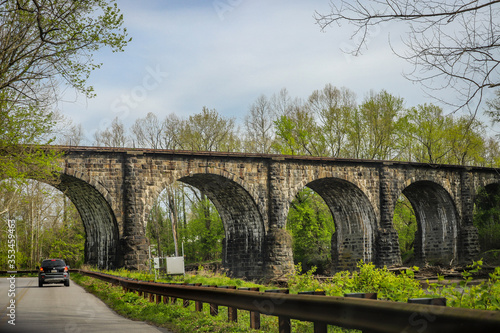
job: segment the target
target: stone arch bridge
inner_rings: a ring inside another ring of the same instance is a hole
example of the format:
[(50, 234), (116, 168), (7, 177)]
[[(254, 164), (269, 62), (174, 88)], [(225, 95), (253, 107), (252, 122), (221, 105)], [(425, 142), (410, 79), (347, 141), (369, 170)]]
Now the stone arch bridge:
[(124, 266), (130, 269), (143, 268), (147, 260), (148, 241), (145, 235), (145, 222), (153, 204), (162, 190), (177, 180), (192, 185), (205, 193), (218, 209), (225, 229), (225, 238), (223, 242), (223, 266), (234, 276), (252, 279), (277, 277), (290, 270), (293, 263), (290, 237), (284, 230), (290, 203), (298, 192), (307, 186), (321, 195), (330, 209), (335, 221), (336, 231), (332, 239), (332, 258), (337, 269), (353, 268), (360, 259), (388, 266), (401, 264), (398, 237), (392, 222), (396, 202), (402, 193), (409, 199), (415, 211), (418, 223), (415, 248), (416, 257), (422, 262), (458, 263), (470, 261), (479, 251), (477, 231), (472, 222), (474, 198), (479, 187), (500, 183), (499, 169), (382, 161), (233, 153), (86, 147), (55, 147), (65, 153), (60, 161), (59, 180), (53, 185), (64, 192), (73, 202), (81, 215), (86, 231), (85, 262), (96, 266), (111, 268)]

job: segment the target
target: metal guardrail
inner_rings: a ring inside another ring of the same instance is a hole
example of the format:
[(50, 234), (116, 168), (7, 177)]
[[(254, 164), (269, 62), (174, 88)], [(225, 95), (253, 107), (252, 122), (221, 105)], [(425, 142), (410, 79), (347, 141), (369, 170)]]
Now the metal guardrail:
[(178, 298), (183, 300), (186, 307), (190, 301), (196, 301), (196, 310), (201, 311), (204, 302), (210, 304), (211, 314), (217, 313), (218, 306), (226, 306), (230, 309), (228, 312), (231, 320), (237, 320), (237, 309), (251, 311), (250, 327), (258, 329), (260, 325), (260, 314), (278, 316), (280, 332), (290, 332), (290, 318), (315, 323), (315, 332), (325, 332), (327, 325), (332, 325), (372, 332), (488, 332), (500, 331), (500, 311), (475, 310), (423, 304), (395, 302), (363, 298), (325, 296), (317, 295), (294, 295), (281, 292), (265, 292), (224, 288), (213, 286), (199, 286), (180, 284), (170, 284), (139, 281), (95, 272), (80, 270), (72, 270), (82, 274), (103, 280), (123, 287), (125, 291), (134, 291), (154, 302), (156, 296), (156, 302), (173, 303)]

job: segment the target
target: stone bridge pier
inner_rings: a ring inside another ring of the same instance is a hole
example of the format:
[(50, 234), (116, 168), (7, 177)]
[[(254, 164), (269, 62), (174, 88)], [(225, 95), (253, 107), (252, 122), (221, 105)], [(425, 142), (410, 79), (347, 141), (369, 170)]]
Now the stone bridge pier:
[(141, 269), (146, 267), (149, 245), (145, 233), (148, 215), (159, 194), (168, 186), (179, 181), (197, 188), (213, 202), (221, 217), (225, 232), (223, 243), (223, 265), (230, 275), (253, 280), (282, 277), (293, 270), (292, 240), (285, 227), (291, 202), (302, 188), (309, 187), (322, 197), (332, 213), (336, 229), (331, 244), (332, 261), (336, 270), (353, 269), (359, 260), (390, 266), (401, 264), (398, 237), (392, 222), (397, 201), (400, 196), (406, 196), (414, 208), (418, 225), (415, 244), (415, 255), (418, 262), (447, 264), (470, 261), (479, 251), (476, 228), (471, 224), (475, 196), (479, 187), (500, 183), (500, 176), (496, 169), (397, 162), (355, 160), (214, 152), (210, 153), (161, 150), (70, 147), (59, 147), (64, 153), (60, 166), (60, 180), (53, 185), (65, 192), (80, 212), (87, 234), (85, 262), (99, 267)]

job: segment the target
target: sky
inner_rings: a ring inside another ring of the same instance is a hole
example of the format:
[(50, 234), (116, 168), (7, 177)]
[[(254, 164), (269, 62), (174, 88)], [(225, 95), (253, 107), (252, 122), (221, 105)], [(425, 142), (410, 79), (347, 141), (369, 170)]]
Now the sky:
[(372, 90), (377, 92), (383, 89), (394, 95), (404, 98), (406, 107), (433, 102), (418, 85), (406, 80), (401, 73), (411, 71), (408, 63), (394, 55), (388, 43), (389, 36), (394, 47), (400, 45), (399, 27), (393, 23), (370, 31), (366, 50), (358, 58), (347, 54), (340, 49), (352, 49), (355, 45), (351, 38), (352, 26), (333, 26), (323, 32), (313, 19), (315, 11), (326, 13), (329, 9), (329, 0), (272, 0), (211, 0), (207, 1), (171, 0), (116, 0), (124, 16), (125, 26), (132, 40), (122, 53), (116, 53), (103, 49), (94, 55), (95, 60), (104, 64), (94, 72), (88, 82), (94, 87), (97, 97), (88, 99), (69, 89), (65, 91), (63, 101), (59, 105), (60, 112), (76, 124), (82, 124), (86, 132), (87, 144), (92, 144), (93, 133), (108, 127), (116, 116), (128, 127), (137, 119), (153, 111), (161, 120), (171, 112), (182, 118), (201, 112), (203, 106), (217, 110), (223, 117), (233, 117), (241, 124), (251, 104), (261, 95), (271, 96), (285, 87), (291, 96), (306, 99), (315, 90), (321, 89), (327, 84), (347, 88), (355, 92), (359, 103)]

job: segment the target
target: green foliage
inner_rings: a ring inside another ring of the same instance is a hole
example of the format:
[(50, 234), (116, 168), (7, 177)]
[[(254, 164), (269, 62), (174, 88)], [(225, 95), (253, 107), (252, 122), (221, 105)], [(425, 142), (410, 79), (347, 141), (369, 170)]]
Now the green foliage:
[(415, 214), (413, 208), (407, 198), (403, 196), (401, 196), (396, 203), (393, 220), (394, 227), (398, 233), (399, 239), (400, 250), (403, 255), (412, 253), (414, 244), (415, 236), (417, 229), (417, 224)]
[(104, 47), (110, 47), (113, 52), (122, 51), (128, 42), (126, 29), (122, 28), (123, 17), (114, 1), (99, 0), (75, 1), (52, 0), (37, 2), (25, 0), (19, 1), (8, 0), (1, 3), (0, 8), (1, 33), (4, 40), (9, 41), (8, 47), (4, 48), (0, 69), (0, 90), (6, 90), (17, 95), (20, 103), (25, 103), (29, 100), (38, 102), (47, 97), (43, 94), (57, 94), (54, 83), (61, 80), (87, 95), (92, 96), (93, 88), (85, 86), (91, 72), (101, 65), (93, 61), (93, 53)]
[(474, 225), (478, 228), (480, 246), (483, 252), (493, 249), (500, 249), (500, 185), (491, 185), (480, 189), (477, 194), (474, 210), (473, 221)]
[(220, 217), (217, 211), (211, 202), (207, 198), (195, 204), (192, 209), (192, 217), (185, 227), (179, 230), (180, 239), (184, 241), (186, 252), (186, 262), (200, 262), (217, 260), (221, 260), (222, 244), (222, 240), (224, 236), (224, 228)]
[(214, 109), (210, 109), (203, 107), (201, 113), (190, 116), (188, 120), (181, 122), (178, 143), (181, 149), (197, 151), (236, 151), (240, 146), (240, 142), (234, 130), (235, 122), (234, 118), (224, 118)]
[(297, 194), (296, 198), (292, 202), (287, 223), (287, 230), (289, 230), (293, 238), (293, 247), (294, 259), (296, 263), (301, 263), (303, 267), (307, 270), (314, 266), (318, 267), (319, 274), (323, 273), (329, 268), (331, 260), (331, 241), (332, 235), (335, 230), (333, 219), (330, 211), (328, 207), (320, 196), (310, 189), (307, 188)]
[(480, 270), (483, 264), (482, 259), (468, 266), (469, 269), (462, 273), (463, 280), (458, 284), (454, 283), (450, 285), (435, 284), (431, 284), (429, 288), (429, 292), (436, 296), (445, 297), (449, 306), (475, 309), (494, 310), (500, 310), (500, 267), (496, 267), (494, 272), (489, 274), (489, 279), (480, 283), (475, 285), (471, 285), (472, 279), (472, 275)]
[[(173, 234), (172, 217), (177, 217), (178, 223), (175, 227), (177, 241), (179, 245), (179, 256), (182, 243), (184, 247), (186, 263), (195, 263), (221, 260), (222, 246), (222, 241), (224, 237), (224, 228), (220, 216), (212, 203), (206, 197), (186, 196), (186, 189), (177, 188), (169, 193), (163, 193), (159, 200), (150, 213), (146, 231), (152, 243), (156, 245), (160, 252), (154, 255), (165, 255), (172, 256), (175, 252)], [(169, 201), (168, 196), (176, 198)], [(174, 204), (174, 212), (171, 211)]]
[(414, 271), (419, 269), (416, 267), (396, 275), (385, 268), (377, 268), (371, 263), (366, 263), (360, 262), (358, 265), (358, 271), (350, 272), (346, 271), (338, 272), (332, 277), (319, 282), (312, 273), (316, 272), (314, 267), (309, 271), (301, 275), (302, 269), (300, 265), (296, 265), (296, 272), (289, 279), (289, 287), (295, 291), (320, 290), (324, 290), (328, 296), (342, 296), (346, 293), (363, 292), (376, 292), (379, 299), (383, 299), (406, 302), (409, 298), (422, 297), (426, 294), (421, 288), (419, 282), (414, 279)]
[[(40, 109), (34, 106), (29, 106), (20, 108), (15, 106), (12, 102), (8, 101), (6, 92), (0, 90), (0, 180), (11, 178), (18, 182), (31, 177), (43, 180), (53, 179), (53, 171), (58, 170), (55, 166), (55, 160), (59, 155), (55, 150), (47, 151), (41, 149), (40, 145), (52, 143), (52, 139), (46, 138), (47, 134), (54, 125), (54, 114), (43, 109)], [(3, 182), (0, 185), (4, 187), (9, 183)]]

